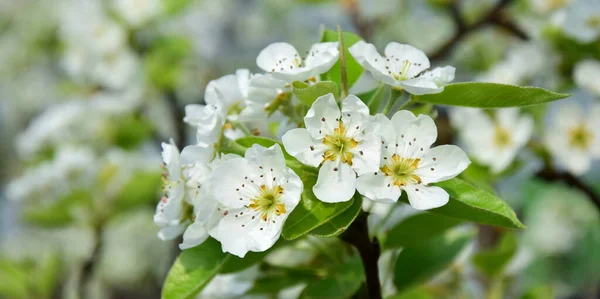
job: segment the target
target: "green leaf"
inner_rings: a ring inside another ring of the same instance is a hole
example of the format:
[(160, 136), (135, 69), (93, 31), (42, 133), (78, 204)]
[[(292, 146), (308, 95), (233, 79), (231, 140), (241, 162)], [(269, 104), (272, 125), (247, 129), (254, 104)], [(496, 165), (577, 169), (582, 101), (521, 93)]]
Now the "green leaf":
[(172, 15), (176, 14), (180, 12), (187, 7), (194, 1), (192, 0), (163, 0), (164, 10), (167, 14), (172, 14)]
[(339, 97), (339, 92), (338, 87), (336, 83), (331, 81), (324, 81), (318, 82), (314, 84), (308, 84), (298, 81), (292, 83), (293, 88), (293, 92), (300, 101), (306, 105), (310, 107), (313, 103), (318, 97), (332, 93), (336, 99)]
[(86, 190), (77, 190), (47, 205), (36, 205), (31, 207), (27, 207), (23, 212), (23, 217), (26, 222), (39, 226), (50, 227), (60, 227), (70, 224), (74, 219), (73, 214), (75, 209), (84, 205), (91, 203), (92, 199), (91, 194)]
[(43, 298), (51, 298), (54, 290), (57, 284), (61, 267), (59, 254), (55, 253), (49, 253), (44, 256), (39, 262), (36, 266), (34, 271), (31, 271), (28, 277), (29, 279), (30, 285), (33, 285), (37, 292)]
[(412, 96), (412, 99), (421, 102), (437, 104), (484, 108), (494, 108), (517, 107), (539, 104), (566, 98), (571, 95), (549, 91), (538, 87), (525, 87), (513, 85), (479, 82), (463, 82), (446, 85), (443, 92), (436, 94), (430, 94), (418, 96)]
[(283, 268), (275, 271), (271, 271), (256, 280), (252, 289), (246, 294), (275, 294), (284, 289), (298, 284), (307, 282), (315, 279), (315, 274), (307, 271), (294, 268), (287, 269)]
[(386, 299), (432, 299), (437, 298), (431, 294), (426, 288), (412, 288), (414, 289), (407, 290), (403, 292), (384, 298)]
[[(350, 47), (362, 39), (362, 38), (352, 33), (344, 32), (342, 33), (344, 44), (344, 51), (346, 59), (346, 64), (348, 83), (350, 88), (359, 78), (362, 74), (364, 70), (362, 67), (349, 52), (348, 49)], [(341, 84), (341, 63), (339, 59), (329, 71), (321, 76), (321, 81), (334, 81), (339, 87)], [(325, 29), (322, 34), (321, 42), (334, 42), (339, 40), (337, 31), (329, 30)]]
[(162, 299), (175, 299), (192, 298), (203, 289), (206, 285), (218, 272), (228, 258), (227, 254), (222, 252), (220, 244), (215, 240), (209, 237), (203, 244), (183, 251), (175, 261), (168, 273), (163, 286), (162, 295)]
[(335, 299), (339, 298), (341, 299), (350, 298), (353, 294), (357, 292), (365, 278), (364, 276), (364, 272), (360, 258), (354, 257), (339, 267), (332, 276), (309, 283), (300, 296), (301, 299), (322, 298)]
[(155, 172), (138, 172), (129, 179), (122, 188), (119, 195), (118, 195), (116, 203), (120, 210), (123, 210), (133, 208), (143, 204), (156, 201), (159, 193), (161, 178), (160, 174)]
[(174, 89), (178, 81), (183, 68), (183, 62), (192, 52), (192, 46), (189, 40), (183, 37), (169, 36), (171, 37), (159, 39), (152, 47), (148, 54), (144, 58), (144, 64), (145, 72), (151, 84), (156, 87), (161, 89), (170, 90)]
[(292, 240), (304, 235), (319, 226), (341, 214), (352, 205), (354, 198), (346, 202), (334, 203), (325, 203), (316, 198), (312, 190), (312, 188), (316, 182), (317, 176), (311, 173), (305, 172), (302, 178), (304, 185), (304, 191), (301, 197), (301, 200), (297, 207), (291, 212), (283, 227), (282, 236), (288, 240)]
[(438, 213), (443, 215), (493, 226), (515, 229), (521, 229), (527, 227), (520, 222), (513, 210), (502, 200), (487, 191), (478, 188), (458, 178), (454, 178), (446, 181), (434, 184), (449, 192), (450, 198), (449, 203), (439, 208), (430, 210), (431, 212)]
[(394, 271), (395, 275), (393, 281), (398, 291), (401, 291), (420, 284), (428, 280), (440, 271), (448, 266), (471, 239), (474, 235), (474, 231), (466, 232), (450, 231), (444, 235), (415, 246), (405, 247), (400, 253), (397, 258)]
[(521, 299), (539, 299), (556, 298), (552, 286), (548, 286), (542, 285), (544, 286), (537, 286), (530, 289), (523, 295), (522, 294)]
[(472, 259), (475, 266), (482, 273), (491, 278), (502, 273), (502, 271), (507, 264), (512, 258), (516, 252), (517, 248), (517, 239), (515, 235), (509, 232), (506, 232), (497, 247), (493, 249), (481, 250), (474, 255)]
[(28, 273), (20, 264), (4, 258), (0, 258), (0, 281), (3, 281), (0, 284), (0, 297), (13, 298), (17, 299), (22, 298), (30, 298), (27, 282)]
[(113, 132), (112, 138), (115, 144), (120, 147), (126, 149), (133, 149), (137, 147), (150, 136), (153, 130), (153, 126), (149, 120), (142, 118), (133, 116), (129, 116), (117, 120), (111, 124)]
[(369, 108), (371, 114), (376, 114), (387, 93), (387, 87), (386, 85), (382, 85), (370, 92), (360, 95), (358, 95)]
[(362, 202), (363, 200), (360, 194), (356, 193), (353, 202), (351, 206), (343, 212), (331, 220), (319, 226), (309, 233), (320, 237), (334, 237), (339, 235), (345, 231), (358, 215), (362, 209)]
[(439, 235), (462, 222), (462, 220), (448, 217), (442, 215), (426, 212), (410, 216), (399, 223), (388, 232), (384, 246), (386, 248), (394, 248), (417, 245)]

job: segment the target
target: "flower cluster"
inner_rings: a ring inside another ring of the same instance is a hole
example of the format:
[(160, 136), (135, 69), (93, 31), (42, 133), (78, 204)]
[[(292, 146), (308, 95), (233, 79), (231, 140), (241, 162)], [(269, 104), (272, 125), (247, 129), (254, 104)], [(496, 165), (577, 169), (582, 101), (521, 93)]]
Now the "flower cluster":
[[(196, 129), (196, 144), (185, 147), (180, 153), (173, 143), (163, 143), (164, 174), (163, 178), (165, 195), (158, 204), (154, 220), (162, 228), (158, 236), (165, 240), (173, 239), (183, 233), (182, 250), (203, 243), (210, 236), (221, 242), (223, 251), (242, 257), (249, 251), (264, 251), (273, 246), (281, 234), (284, 222), (308, 190), (319, 200), (327, 203), (348, 202), (357, 193), (372, 200), (384, 202), (397, 202), (404, 189), (411, 205), (419, 211), (439, 207), (449, 202), (449, 193), (432, 184), (453, 178), (466, 169), (471, 162), (461, 149), (453, 145), (432, 146), (437, 138), (437, 128), (432, 118), (426, 115), (416, 115), (406, 110), (397, 111), (390, 119), (384, 114), (371, 115), (369, 107), (357, 96), (349, 95), (338, 101), (336, 94), (330, 93), (317, 97), (307, 112), (292, 92), (292, 83), (298, 81), (309, 85), (319, 83), (320, 75), (330, 70), (338, 60), (339, 52), (337, 41), (314, 44), (303, 58), (290, 43), (273, 43), (260, 52), (256, 64), (267, 73), (254, 75), (244, 69), (209, 82), (205, 92), (205, 105), (187, 105), (184, 121)], [(370, 44), (359, 42), (349, 49), (352, 54), (374, 77), (398, 90), (405, 90), (413, 94), (439, 93), (454, 76), (454, 68), (449, 66), (428, 71), (430, 64), (424, 53), (411, 46), (391, 42), (386, 48), (384, 57)], [(266, 147), (255, 143), (238, 151), (226, 150), (237, 138), (258, 135), (274, 138), (272, 146)], [(306, 169), (318, 178), (311, 186), (300, 178)]]

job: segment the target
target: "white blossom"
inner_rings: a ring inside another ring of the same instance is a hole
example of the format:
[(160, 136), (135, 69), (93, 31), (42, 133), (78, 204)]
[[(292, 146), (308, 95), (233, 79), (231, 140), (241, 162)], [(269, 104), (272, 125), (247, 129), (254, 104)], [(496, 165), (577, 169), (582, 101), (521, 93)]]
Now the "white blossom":
[(162, 12), (162, 1), (158, 0), (113, 0), (113, 6), (118, 15), (124, 19), (129, 24), (134, 27), (138, 27), (150, 21), (157, 16)]
[(594, 60), (584, 60), (575, 65), (573, 77), (576, 84), (581, 87), (593, 93), (597, 96), (600, 96), (600, 86), (599, 82), (600, 74), (600, 61)]
[(533, 119), (528, 116), (520, 115), (519, 110), (515, 108), (497, 109), (494, 114), (495, 119), (493, 119), (483, 111), (478, 109), (462, 108), (454, 108), (451, 112), (451, 118), (454, 126), (459, 132), (459, 139), (469, 153), (480, 163), (489, 167), (493, 173), (498, 173), (506, 169), (512, 162), (520, 150), (524, 147), (529, 140), (533, 132)]
[(428, 184), (444, 181), (455, 177), (468, 167), (470, 161), (464, 152), (455, 145), (443, 145), (430, 148), (437, 138), (437, 129), (432, 119), (426, 115), (415, 116), (411, 111), (401, 110), (394, 115), (391, 120), (381, 114), (376, 116), (376, 121), (380, 126), (379, 131), (382, 138), (381, 145), (382, 149), (379, 169), (362, 175), (357, 180), (357, 190), (369, 199), (385, 202), (393, 202), (397, 201), (403, 189), (407, 194), (408, 199), (412, 207), (419, 210), (427, 210), (445, 205), (449, 199), (449, 194), (442, 188)]
[(299, 177), (290, 169), (286, 167), (285, 162), (281, 148), (277, 145), (267, 148), (255, 144), (246, 151), (245, 157), (233, 158), (223, 162), (214, 170), (214, 174), (209, 180), (208, 187), (213, 196), (223, 207), (219, 208), (221, 218), (217, 226), (209, 232), (211, 236), (221, 242), (223, 251), (242, 257), (249, 251), (261, 252), (273, 246), (280, 236), (284, 222), (299, 202), (303, 189), (303, 184)]
[(294, 81), (304, 81), (312, 78), (316, 79), (317, 76), (328, 71), (334, 65), (338, 58), (339, 54), (337, 42), (315, 43), (307, 53), (305, 58), (301, 57), (293, 45), (286, 43), (280, 42), (271, 44), (261, 51), (256, 60), (258, 67), (271, 74), (274, 78), (282, 80), (290, 83)]
[(378, 170), (378, 162), (381, 152), (379, 136), (372, 131), (371, 118), (368, 107), (356, 96), (350, 95), (343, 100), (341, 111), (332, 93), (318, 98), (307, 113), (304, 119), (305, 128), (299, 128), (288, 131), (282, 138), (286, 151), (304, 164), (316, 167), (320, 167), (317, 181), (313, 188), (315, 196), (325, 202), (340, 202), (347, 201), (354, 195), (356, 176)]
[(374, 45), (367, 43), (363, 41), (359, 41), (349, 48), (350, 52), (361, 65), (372, 74), (375, 79), (396, 88), (403, 89), (412, 94), (418, 95), (438, 93), (443, 91), (445, 85), (454, 80), (455, 68), (450, 66), (434, 69), (429, 72), (430, 62), (426, 55), (420, 50), (409, 45), (392, 42), (387, 45), (384, 51), (385, 55), (380, 55)]
[(593, 0), (576, 0), (565, 8), (565, 12), (564, 21), (561, 27), (566, 35), (570, 36), (583, 43), (589, 43), (600, 37), (600, 2)]
[(593, 159), (600, 158), (600, 134), (597, 133), (600, 126), (600, 105), (595, 105), (586, 113), (581, 106), (575, 102), (568, 102), (562, 104), (545, 133), (544, 141), (546, 146), (553, 156), (557, 159), (559, 164), (568, 171), (576, 175), (581, 175), (589, 171), (591, 167)]

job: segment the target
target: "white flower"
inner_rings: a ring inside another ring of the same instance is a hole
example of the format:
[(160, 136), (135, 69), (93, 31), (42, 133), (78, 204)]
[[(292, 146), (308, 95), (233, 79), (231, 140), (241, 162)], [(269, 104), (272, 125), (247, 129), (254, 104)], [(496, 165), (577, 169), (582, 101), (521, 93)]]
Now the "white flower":
[(537, 12), (543, 14), (553, 11), (562, 7), (572, 1), (573, 0), (530, 0), (533, 9)]
[(580, 62), (575, 66), (574, 75), (574, 80), (577, 85), (593, 93), (597, 96), (600, 96), (600, 85), (598, 79), (600, 76), (600, 61), (594, 60), (585, 60)]
[(592, 159), (600, 157), (600, 134), (597, 133), (600, 126), (600, 105), (594, 105), (587, 114), (583, 110), (577, 103), (572, 102), (568, 102), (561, 105), (560, 110), (554, 118), (545, 135), (545, 143), (548, 149), (561, 165), (568, 171), (576, 175), (581, 175), (589, 171), (591, 167)]
[(392, 42), (387, 45), (384, 52), (385, 56), (380, 55), (374, 45), (367, 43), (363, 41), (359, 41), (349, 48), (350, 52), (361, 65), (372, 74), (374, 78), (384, 83), (394, 87), (403, 89), (413, 94), (418, 95), (438, 93), (443, 91), (445, 85), (454, 79), (455, 68), (450, 66), (439, 68), (429, 71), (430, 63), (426, 55), (420, 50), (409, 45)]
[(356, 96), (350, 95), (343, 101), (341, 112), (333, 95), (329, 94), (320, 97), (316, 100), (304, 118), (305, 128), (299, 128), (288, 131), (282, 138), (286, 151), (304, 164), (316, 167), (320, 165), (317, 181), (313, 188), (315, 196), (325, 202), (340, 202), (347, 201), (354, 195), (356, 176), (375, 171), (378, 169), (381, 150), (380, 146), (381, 140), (372, 130), (368, 107)]
[(303, 184), (299, 177), (290, 169), (286, 167), (285, 162), (281, 148), (277, 145), (267, 148), (255, 144), (246, 151), (245, 157), (233, 158), (226, 161), (216, 168), (212, 176), (209, 180), (209, 189), (215, 199), (224, 206), (220, 210), (222, 217), (217, 226), (209, 232), (211, 236), (221, 242), (223, 250), (243, 258), (248, 251), (262, 252), (273, 246), (280, 236), (284, 222), (290, 213), (298, 205), (303, 188)]
[(271, 44), (261, 51), (258, 56), (256, 61), (259, 68), (269, 73), (275, 78), (288, 82), (308, 80), (328, 71), (334, 65), (338, 58), (339, 54), (337, 42), (318, 43), (313, 45), (304, 59), (300, 56), (294, 46), (287, 43), (280, 42)]
[[(519, 116), (519, 110), (515, 108), (499, 109), (495, 111), (495, 121), (480, 109), (456, 108), (451, 111), (451, 118), (455, 126), (459, 132), (460, 141), (465, 145), (468, 152), (479, 162), (484, 165), (490, 166), (492, 173), (498, 173), (504, 170), (509, 166), (516, 156), (519, 150), (524, 147), (530, 138), (533, 131), (533, 119), (528, 116)], [(459, 119), (461, 125), (456, 125)]]
[(123, 89), (131, 85), (133, 80), (139, 69), (139, 63), (138, 58), (131, 50), (122, 49), (122, 50), (112, 53), (104, 55), (96, 60), (91, 75), (92, 79), (104, 86), (110, 89)]
[(441, 188), (436, 186), (429, 186), (429, 184), (447, 180), (453, 178), (466, 169), (470, 162), (465, 153), (455, 145), (443, 145), (430, 148), (437, 138), (437, 129), (432, 119), (426, 115), (421, 115), (417, 117), (410, 111), (403, 110), (396, 113), (390, 120), (382, 114), (376, 115), (376, 121), (380, 126), (379, 131), (382, 137), (382, 150), (380, 168), (374, 171), (360, 176), (357, 180), (357, 190), (366, 197), (376, 201), (389, 202), (396, 202), (401, 194), (401, 190), (407, 192), (408, 199), (412, 207), (419, 210), (427, 210), (445, 205), (449, 199), (449, 194)]
[(162, 9), (162, 5), (160, 0), (113, 0), (113, 6), (118, 14), (127, 22), (132, 26), (137, 27), (146, 23), (161, 13)]
[(574, 38), (583, 43), (589, 43), (600, 37), (600, 3), (596, 0), (576, 0), (565, 9), (566, 13), (564, 21), (561, 28), (563, 29), (565, 34)]
[(211, 145), (218, 140), (223, 126), (228, 118), (235, 119), (235, 116), (228, 116), (230, 109), (242, 108), (248, 95), (248, 83), (250, 76), (249, 70), (243, 69), (238, 69), (235, 74), (227, 75), (212, 81), (208, 83), (205, 93), (205, 105), (192, 104), (185, 107), (186, 115), (184, 119), (185, 122), (197, 128), (197, 138), (198, 144), (204, 146)]
[(167, 171), (163, 178), (164, 188), (166, 195), (162, 197), (157, 206), (154, 218), (154, 223), (163, 228), (158, 232), (158, 237), (163, 240), (170, 240), (175, 238), (181, 234), (185, 229), (188, 223), (184, 220), (184, 214), (188, 211), (184, 211), (184, 207), (188, 207), (188, 205), (184, 206), (185, 186), (185, 182), (183, 178), (179, 151), (172, 140), (170, 144), (162, 143), (163, 152), (162, 153), (164, 163)]

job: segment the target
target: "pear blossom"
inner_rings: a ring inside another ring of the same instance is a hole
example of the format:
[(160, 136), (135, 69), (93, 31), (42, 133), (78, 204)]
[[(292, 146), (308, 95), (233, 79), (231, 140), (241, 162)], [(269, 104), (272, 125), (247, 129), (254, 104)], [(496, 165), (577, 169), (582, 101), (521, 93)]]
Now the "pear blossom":
[(520, 149), (524, 147), (531, 137), (533, 130), (533, 120), (530, 116), (520, 115), (519, 110), (515, 108), (499, 109), (495, 111), (495, 119), (493, 119), (481, 110), (468, 108), (456, 108), (451, 111), (452, 123), (459, 132), (459, 139), (466, 149), (479, 163), (489, 166), (493, 173), (498, 173), (504, 170), (509, 166), (516, 156)]
[(565, 34), (581, 42), (586, 43), (592, 42), (600, 37), (600, 2), (593, 0), (576, 0), (565, 8), (563, 23), (561, 27), (564, 31)]
[(313, 188), (313, 192), (317, 198), (325, 202), (339, 202), (348, 201), (355, 193), (356, 176), (371, 172), (377, 171), (381, 152), (381, 140), (378, 135), (374, 134), (368, 107), (356, 96), (350, 95), (343, 100), (341, 111), (332, 93), (320, 97), (314, 102), (304, 118), (305, 128), (298, 128), (288, 131), (282, 138), (286, 151), (304, 164), (316, 167), (320, 167), (317, 181)]
[(183, 121), (197, 128), (197, 139), (199, 145), (211, 145), (217, 141), (221, 133), (222, 127), (228, 119), (235, 119), (235, 117), (228, 117), (230, 109), (241, 109), (248, 94), (248, 81), (250, 77), (250, 72), (246, 69), (238, 69), (235, 74), (230, 74), (209, 82), (205, 92), (205, 105), (192, 104), (185, 107), (186, 116)]
[(597, 96), (600, 96), (600, 85), (598, 79), (600, 76), (600, 61), (590, 59), (579, 62), (575, 67), (573, 76), (576, 84), (581, 87), (593, 93)]
[(185, 204), (184, 200), (185, 192), (185, 182), (182, 176), (181, 159), (179, 151), (172, 141), (168, 144), (162, 143), (163, 150), (162, 154), (167, 174), (163, 176), (164, 188), (166, 195), (162, 197), (157, 206), (154, 218), (154, 223), (162, 228), (158, 233), (158, 237), (162, 240), (171, 240), (182, 234), (188, 224), (185, 220), (184, 214), (187, 212), (184, 207), (189, 210), (189, 205)]
[(223, 207), (218, 208), (222, 217), (216, 227), (209, 231), (210, 236), (221, 242), (223, 251), (242, 257), (249, 251), (259, 252), (264, 251), (273, 246), (280, 236), (284, 222), (299, 202), (303, 189), (303, 183), (300, 179), (290, 168), (286, 167), (282, 151), (278, 144), (267, 148), (256, 144), (247, 150), (244, 157), (232, 158), (223, 162), (214, 171), (214, 175), (208, 180), (208, 187), (213, 196)]
[(151, 20), (162, 12), (162, 1), (158, 0), (113, 0), (113, 6), (116, 12), (128, 23), (134, 27), (138, 27)]
[(359, 176), (356, 183), (357, 189), (361, 194), (370, 199), (383, 202), (396, 202), (400, 196), (403, 189), (406, 193), (411, 206), (419, 210), (427, 210), (445, 205), (449, 199), (449, 194), (442, 188), (428, 184), (444, 181), (455, 177), (468, 167), (470, 161), (466, 155), (459, 147), (452, 145), (443, 145), (430, 148), (437, 138), (437, 129), (432, 119), (426, 115), (415, 116), (411, 111), (401, 110), (394, 115), (391, 120), (379, 113), (375, 118), (375, 122), (379, 125), (379, 131), (382, 138), (381, 144), (382, 150), (379, 168), (374, 171)]
[(403, 89), (412, 94), (418, 95), (438, 93), (442, 92), (445, 85), (452, 81), (455, 75), (455, 68), (450, 66), (436, 68), (430, 71), (430, 62), (427, 56), (420, 50), (409, 45), (392, 42), (387, 45), (384, 51), (385, 55), (380, 55), (374, 45), (363, 41), (359, 41), (349, 48), (350, 53), (353, 55), (357, 62), (370, 72), (375, 79), (396, 88)]
[(544, 140), (547, 147), (551, 153), (558, 161), (559, 165), (575, 175), (581, 175), (589, 171), (591, 167), (593, 159), (600, 158), (600, 134), (597, 133), (600, 126), (600, 105), (595, 105), (586, 113), (580, 105), (574, 102), (568, 102), (561, 105), (560, 110), (551, 121), (551, 124), (546, 132)]
[(338, 59), (339, 53), (337, 42), (315, 43), (307, 53), (305, 58), (301, 57), (293, 45), (282, 42), (271, 44), (261, 51), (256, 60), (258, 67), (272, 75), (273, 77), (290, 83), (294, 81), (316, 80), (317, 76), (328, 71), (335, 63)]

